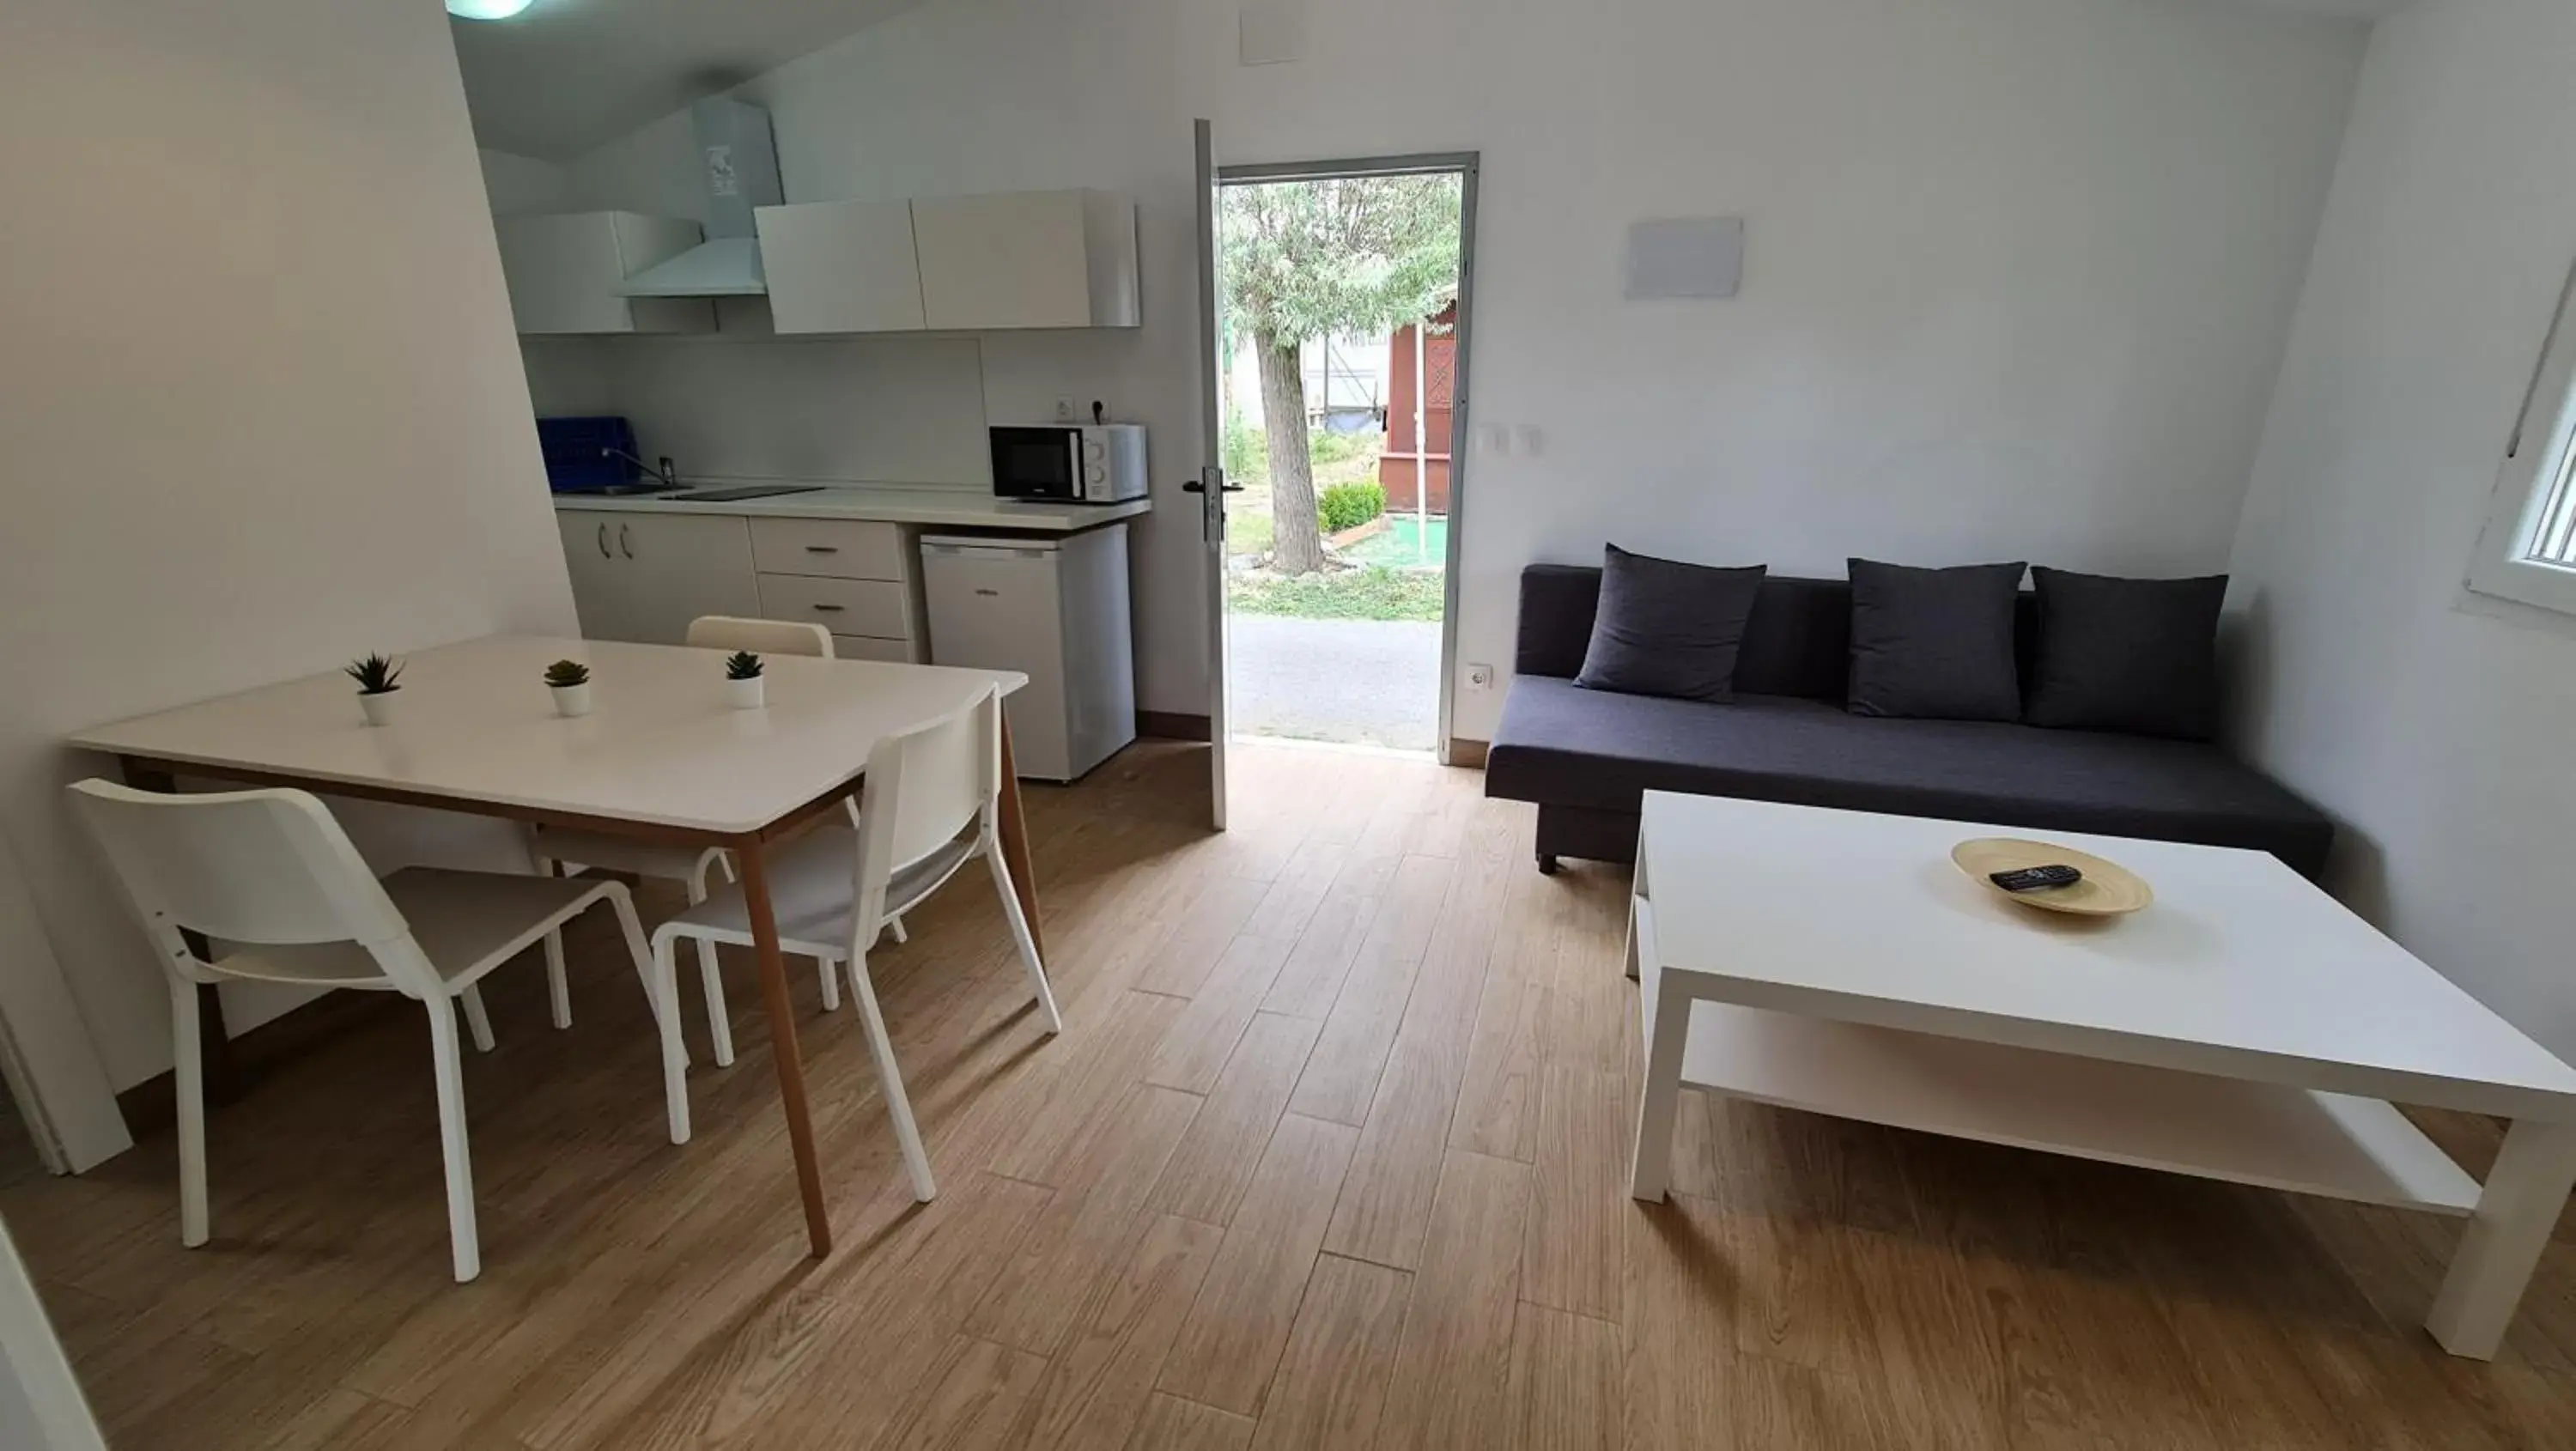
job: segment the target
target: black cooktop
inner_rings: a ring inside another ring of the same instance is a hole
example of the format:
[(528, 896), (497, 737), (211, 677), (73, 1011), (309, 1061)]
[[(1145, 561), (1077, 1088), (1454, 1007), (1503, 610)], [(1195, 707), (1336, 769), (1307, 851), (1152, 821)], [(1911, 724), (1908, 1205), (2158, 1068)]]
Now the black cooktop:
[(736, 502), (822, 491), (820, 486), (778, 485), (753, 485), (689, 492), (671, 497), (673, 502)]

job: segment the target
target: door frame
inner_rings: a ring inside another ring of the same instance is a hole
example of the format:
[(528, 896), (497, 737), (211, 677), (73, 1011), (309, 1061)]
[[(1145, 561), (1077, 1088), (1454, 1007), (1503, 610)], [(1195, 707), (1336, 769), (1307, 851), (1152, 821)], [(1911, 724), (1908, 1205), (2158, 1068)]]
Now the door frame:
[[(1452, 764), (1453, 720), (1458, 672), (1458, 599), (1472, 437), (1470, 380), (1476, 224), (1482, 152), (1469, 150), (1312, 161), (1218, 166), (1215, 173), (1218, 186), (1373, 177), (1458, 173), (1461, 179), (1459, 270), (1453, 373), (1452, 431), (1444, 573), (1436, 758), (1444, 766)], [(1427, 465), (1417, 459), (1417, 489), (1427, 489)], [(1222, 612), (1215, 627), (1225, 627)]]

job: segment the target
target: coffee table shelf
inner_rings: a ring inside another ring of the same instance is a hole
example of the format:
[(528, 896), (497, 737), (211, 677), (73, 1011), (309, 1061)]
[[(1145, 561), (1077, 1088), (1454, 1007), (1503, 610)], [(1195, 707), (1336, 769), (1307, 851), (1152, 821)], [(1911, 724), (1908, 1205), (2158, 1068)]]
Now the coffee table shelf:
[[(2474, 1209), (2481, 1187), (2399, 1112), (2383, 1101), (1838, 1022), (1702, 1000), (1693, 1003), (1680, 1076), (1684, 1085), (1748, 1101), (1937, 1134), (2270, 1188), (2458, 1216)], [(1650, 975), (1639, 995), (1645, 1037), (1651, 1042), (1655, 994)]]

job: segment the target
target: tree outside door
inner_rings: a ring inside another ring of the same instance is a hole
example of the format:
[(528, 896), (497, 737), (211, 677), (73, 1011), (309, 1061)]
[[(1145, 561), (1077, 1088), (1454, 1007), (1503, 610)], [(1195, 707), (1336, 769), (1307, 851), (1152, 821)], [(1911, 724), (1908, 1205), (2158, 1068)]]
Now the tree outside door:
[(1286, 576), (1315, 572), (1325, 564), (1309, 446), (1301, 349), (1308, 340), (1342, 334), (1372, 334), (1435, 314), (1456, 295), (1459, 258), (1460, 186), (1455, 174), (1342, 178), (1228, 186), (1222, 192), (1226, 331), (1251, 340), (1259, 367), (1274, 515), (1273, 569)]

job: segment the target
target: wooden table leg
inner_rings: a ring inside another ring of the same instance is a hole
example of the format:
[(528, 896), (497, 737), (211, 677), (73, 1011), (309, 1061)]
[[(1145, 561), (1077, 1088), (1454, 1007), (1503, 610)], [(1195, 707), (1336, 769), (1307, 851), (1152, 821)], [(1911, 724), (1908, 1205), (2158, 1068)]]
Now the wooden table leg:
[[(238, 1100), (243, 1089), (242, 1073), (231, 1046), (218, 989), (213, 984), (197, 983), (201, 1077), (205, 1099), (220, 1105)], [(176, 782), (171, 773), (128, 758), (120, 758), (120, 768), (126, 784), (135, 789), (163, 793), (176, 793)], [(204, 935), (183, 928), (182, 937), (191, 952), (201, 960), (210, 960), (211, 947)]]
[(818, 1259), (830, 1254), (832, 1241), (793, 1013), (761, 847), (757, 841), (743, 841), (734, 850), (756, 950), (761, 986), (771, 1031), (782, 1105), (785, 1113), (812, 1253)]
[(1001, 776), (998, 805), (998, 831), (999, 843), (1034, 944), (1042, 961), (1045, 956), (1045, 941), (1041, 913), (1029, 851), (1022, 798), (1015, 767), (1010, 729), (1005, 718), (1001, 728), (1000, 753)]

